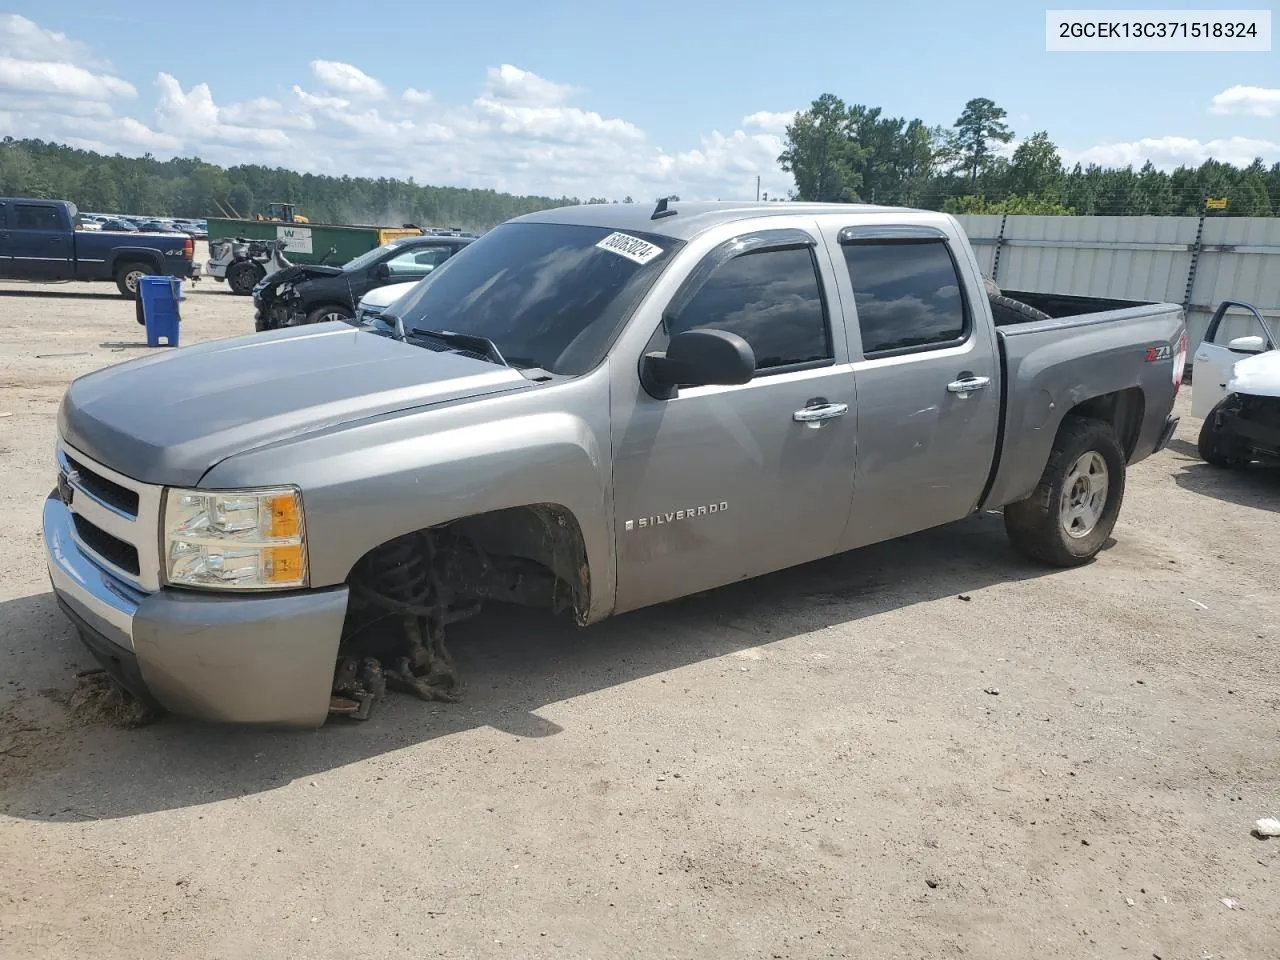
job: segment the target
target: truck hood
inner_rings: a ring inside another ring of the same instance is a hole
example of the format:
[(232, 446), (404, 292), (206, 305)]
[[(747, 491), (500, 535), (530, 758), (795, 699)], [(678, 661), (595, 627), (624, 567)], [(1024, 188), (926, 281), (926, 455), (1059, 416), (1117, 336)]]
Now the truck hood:
[(390, 412), (534, 387), (516, 370), (457, 354), (437, 352), (333, 322), (210, 342), (119, 364), (78, 378), (68, 388), (58, 412), (58, 432), (66, 443), (118, 472), (146, 483), (192, 486), (218, 461), (266, 444)]
[(1257, 396), (1280, 397), (1280, 350), (1274, 350), (1241, 360), (1234, 364), (1227, 388), (1228, 393), (1242, 393)]

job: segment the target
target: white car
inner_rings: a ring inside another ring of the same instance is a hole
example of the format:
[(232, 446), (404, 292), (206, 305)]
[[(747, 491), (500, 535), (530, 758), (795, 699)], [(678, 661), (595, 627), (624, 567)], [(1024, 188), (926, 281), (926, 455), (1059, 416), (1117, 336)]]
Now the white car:
[[(1223, 301), (1210, 321), (1204, 340), (1194, 355), (1192, 394), (1192, 416), (1205, 418), (1197, 443), (1201, 459), (1216, 466), (1241, 466), (1254, 461), (1280, 463), (1280, 338), (1254, 306), (1236, 301)], [(1257, 332), (1225, 339), (1221, 331), (1227, 310), (1234, 307), (1251, 313), (1250, 327)]]
[(370, 323), (378, 318), (387, 308), (419, 283), (419, 280), (394, 283), (375, 288), (364, 295), (357, 305), (355, 320), (360, 324)]

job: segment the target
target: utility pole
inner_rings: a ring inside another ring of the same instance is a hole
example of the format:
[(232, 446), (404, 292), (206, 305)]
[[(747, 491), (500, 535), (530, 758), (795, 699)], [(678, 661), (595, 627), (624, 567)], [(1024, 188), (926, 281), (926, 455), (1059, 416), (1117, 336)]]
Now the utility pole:
[(761, 179), (760, 175), (757, 175), (756, 180), (756, 200), (759, 201), (760, 199), (760, 193)]

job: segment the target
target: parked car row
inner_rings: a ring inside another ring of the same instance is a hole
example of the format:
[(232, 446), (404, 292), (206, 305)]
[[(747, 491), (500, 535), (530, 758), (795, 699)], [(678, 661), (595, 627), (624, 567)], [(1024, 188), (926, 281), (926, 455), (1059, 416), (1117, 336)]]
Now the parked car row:
[(196, 239), (206, 239), (208, 234), (207, 223), (204, 219), (170, 218), (130, 216), (116, 214), (80, 213), (77, 220), (77, 229), (94, 231), (168, 233), (181, 233)]

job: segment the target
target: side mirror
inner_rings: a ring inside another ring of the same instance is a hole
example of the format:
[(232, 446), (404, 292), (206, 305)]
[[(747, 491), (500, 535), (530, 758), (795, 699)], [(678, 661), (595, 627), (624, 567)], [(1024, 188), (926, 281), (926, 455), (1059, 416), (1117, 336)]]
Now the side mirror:
[(1254, 354), (1266, 352), (1266, 341), (1262, 336), (1256, 335), (1233, 338), (1227, 345), (1229, 350), (1234, 352)]
[(647, 353), (642, 360), (641, 381), (647, 391), (660, 400), (675, 397), (678, 386), (723, 385), (745, 384), (754, 377), (756, 363), (753, 349), (742, 337), (727, 331), (709, 328), (700, 328), (682, 332), (671, 339), (665, 352)]
[(378, 265), (374, 270), (374, 278), (381, 280), (388, 280), (391, 276), (391, 272), (389, 264), (384, 262)]

